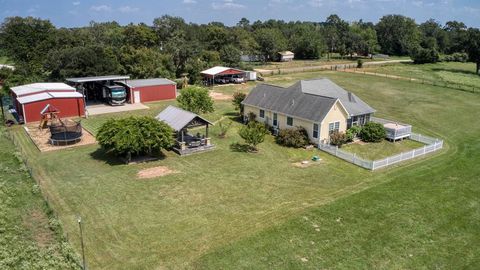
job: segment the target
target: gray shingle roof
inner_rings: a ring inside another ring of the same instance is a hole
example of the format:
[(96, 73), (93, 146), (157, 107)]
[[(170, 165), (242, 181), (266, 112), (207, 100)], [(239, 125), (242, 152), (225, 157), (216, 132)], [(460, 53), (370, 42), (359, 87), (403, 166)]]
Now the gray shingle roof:
[(338, 98), (351, 116), (358, 115), (368, 114), (376, 112), (375, 110), (353, 93), (347, 91), (330, 80), (325, 78), (320, 79), (306, 80), (301, 81), (301, 87), (303, 92), (310, 94), (335, 98)]
[(242, 103), (245, 105), (253, 106), (317, 122), (321, 122), (338, 99), (350, 115), (357, 115), (373, 113), (375, 110), (369, 106), (354, 94), (348, 92), (328, 79), (323, 79), (303, 80), (287, 88), (264, 84), (257, 85), (250, 93)]
[(155, 78), (151, 79), (144, 79), (128, 80), (127, 79), (126, 84), (131, 87), (142, 87), (146, 86), (165, 85), (172, 85), (176, 84), (176, 83), (170, 80), (162, 78)]
[(198, 118), (203, 121), (212, 125), (212, 123), (205, 119), (191, 112), (170, 105), (168, 107), (155, 117), (158, 121), (163, 121), (176, 131), (179, 131), (186, 127), (190, 122), (196, 118)]
[(291, 87), (285, 88), (271, 85), (261, 84), (254, 88), (243, 102), (243, 104), (257, 107), (276, 112), (283, 113), (288, 115), (305, 119), (317, 122), (321, 122), (335, 103), (337, 99), (302, 93), (298, 83)]

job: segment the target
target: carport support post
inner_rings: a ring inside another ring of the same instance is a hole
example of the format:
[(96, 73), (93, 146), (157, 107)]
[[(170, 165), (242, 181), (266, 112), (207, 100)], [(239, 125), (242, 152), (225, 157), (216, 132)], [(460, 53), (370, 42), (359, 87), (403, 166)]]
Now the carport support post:
[(206, 127), (206, 136), (205, 134), (206, 138), (210, 137), (208, 136), (209, 132), (209, 124), (207, 124)]

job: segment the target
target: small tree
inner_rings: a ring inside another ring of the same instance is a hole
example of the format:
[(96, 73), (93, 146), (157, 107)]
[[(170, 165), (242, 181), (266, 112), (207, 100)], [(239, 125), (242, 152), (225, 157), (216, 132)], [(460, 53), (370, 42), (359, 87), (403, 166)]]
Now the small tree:
[(196, 113), (206, 113), (214, 111), (213, 102), (212, 98), (210, 97), (207, 89), (201, 87), (195, 86), (190, 86), (180, 91), (181, 93), (177, 100), (181, 108)]
[(166, 124), (151, 117), (142, 116), (144, 117), (131, 117), (120, 119), (111, 119), (102, 125), (98, 132), (97, 139), (99, 143), (106, 151), (115, 155), (125, 157), (129, 163), (133, 155), (152, 154), (155, 152), (159, 152), (163, 149), (171, 147), (174, 143), (173, 134), (173, 130)]
[(366, 142), (379, 142), (386, 138), (386, 131), (383, 125), (379, 123), (372, 122), (368, 122), (368, 123), (364, 125), (359, 135), (362, 140)]
[(220, 130), (219, 137), (221, 138), (225, 138), (227, 133), (230, 128), (232, 124), (232, 121), (228, 120), (224, 121), (220, 121), (218, 124), (218, 126)]
[(241, 92), (236, 92), (233, 94), (233, 98), (232, 103), (234, 105), (235, 109), (239, 111), (240, 113), (240, 115), (243, 111), (243, 105), (241, 104), (246, 97), (246, 94)]
[(247, 125), (242, 127), (239, 131), (239, 134), (241, 138), (245, 140), (245, 141), (249, 146), (250, 150), (256, 152), (257, 150), (257, 145), (263, 142), (268, 131), (264, 124), (259, 123), (259, 122), (252, 121), (247, 124)]
[(305, 146), (309, 144), (309, 140), (308, 133), (305, 128), (300, 127), (289, 129), (281, 129), (277, 137), (275, 138), (277, 143), (281, 145), (289, 147), (300, 148)]
[(348, 141), (347, 135), (345, 133), (337, 131), (333, 131), (330, 135), (330, 143), (333, 145), (340, 147)]
[(363, 59), (358, 59), (357, 62), (357, 68), (363, 68), (363, 61), (364, 63)]

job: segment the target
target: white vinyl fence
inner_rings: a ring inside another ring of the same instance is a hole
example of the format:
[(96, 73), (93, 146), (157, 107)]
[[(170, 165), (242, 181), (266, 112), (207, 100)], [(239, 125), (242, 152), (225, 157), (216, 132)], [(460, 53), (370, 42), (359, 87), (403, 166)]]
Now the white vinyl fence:
[(371, 160), (363, 159), (349, 152), (342, 150), (335, 146), (324, 144), (319, 144), (319, 149), (351, 163), (369, 170), (376, 170), (382, 168), (405, 161), (411, 159), (425, 155), (439, 150), (443, 148), (443, 140), (441, 140), (419, 134), (411, 133), (410, 139), (426, 144), (424, 147), (419, 148), (406, 152), (395, 155), (384, 159), (372, 161)]

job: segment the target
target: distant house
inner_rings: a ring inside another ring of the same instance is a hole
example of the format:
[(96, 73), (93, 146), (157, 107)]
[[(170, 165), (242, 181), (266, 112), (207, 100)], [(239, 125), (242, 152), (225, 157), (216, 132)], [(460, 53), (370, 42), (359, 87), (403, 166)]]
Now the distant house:
[(328, 142), (331, 132), (335, 131), (344, 132), (350, 127), (354, 125), (363, 125), (370, 121), (371, 115), (376, 111), (354, 94), (345, 90), (328, 79), (322, 78), (323, 79), (303, 80), (287, 88), (265, 84), (261, 84), (252, 89), (250, 93), (243, 102), (244, 108), (244, 118), (248, 118), (249, 114), (252, 113), (256, 115), (256, 120), (267, 124), (275, 129), (286, 129), (296, 127), (302, 127), (307, 130), (310, 140), (315, 143), (322, 142)]
[(279, 61), (282, 62), (288, 62), (293, 61), (295, 54), (293, 52), (289, 51), (283, 51), (278, 53), (279, 55)]

